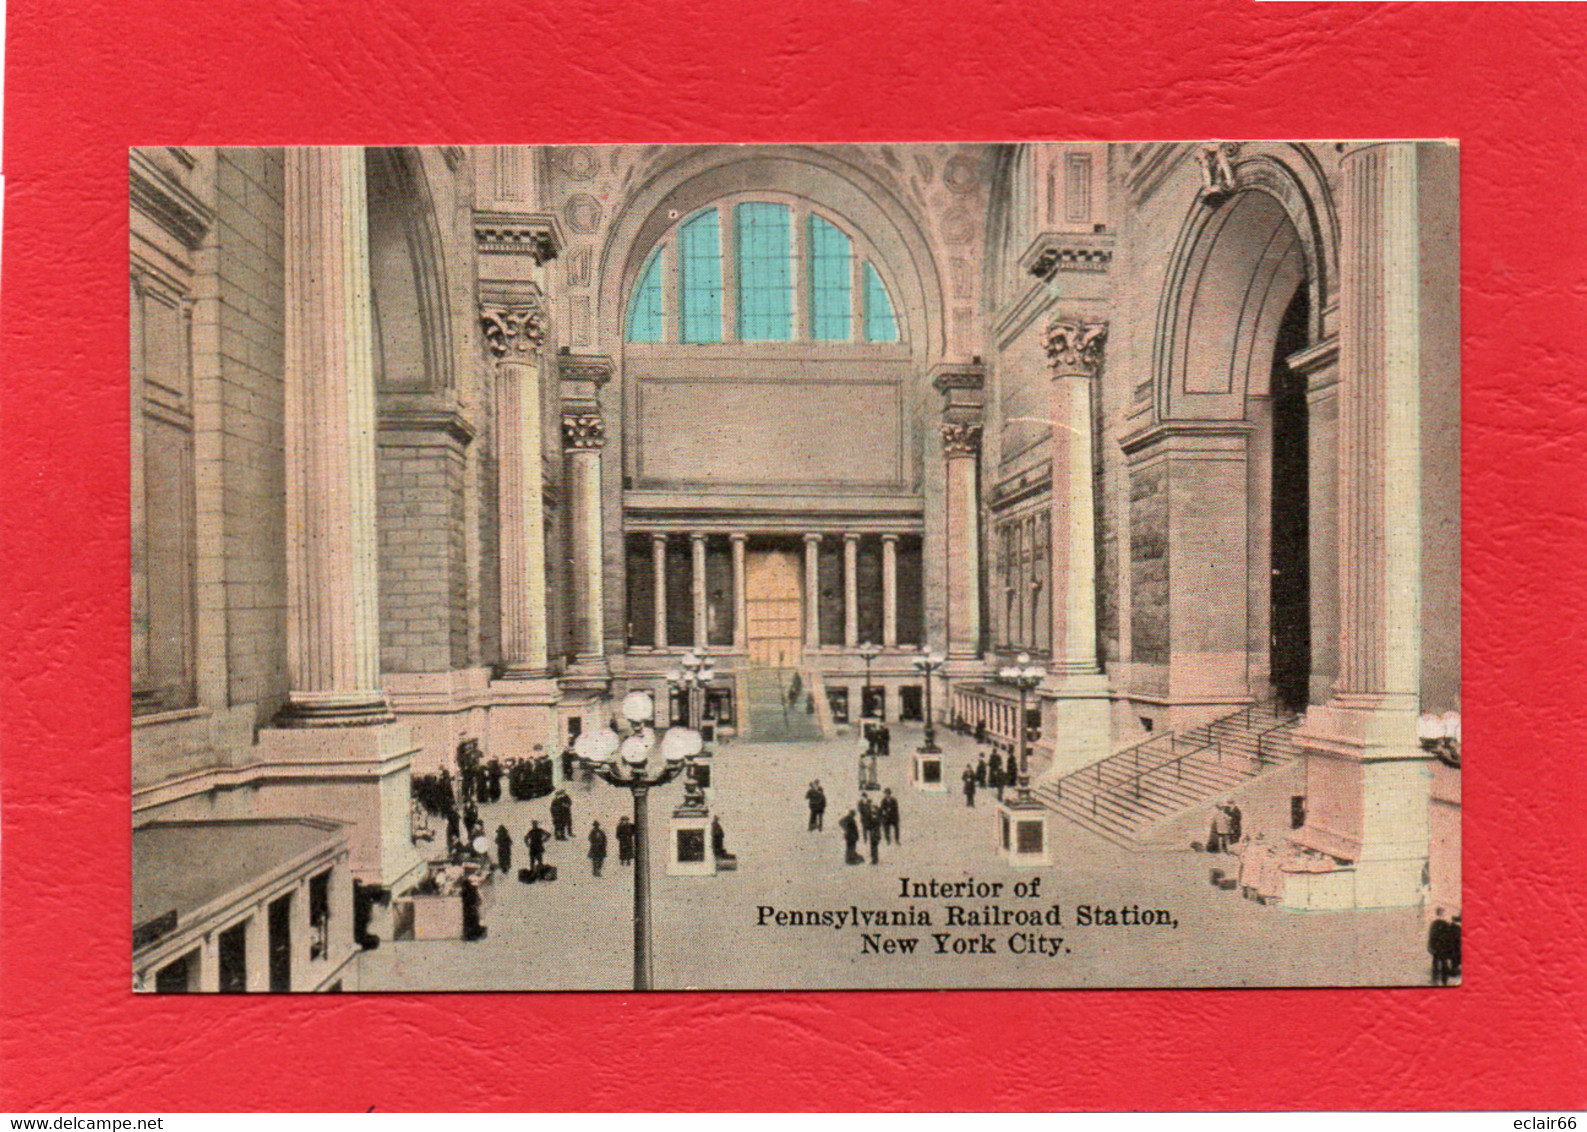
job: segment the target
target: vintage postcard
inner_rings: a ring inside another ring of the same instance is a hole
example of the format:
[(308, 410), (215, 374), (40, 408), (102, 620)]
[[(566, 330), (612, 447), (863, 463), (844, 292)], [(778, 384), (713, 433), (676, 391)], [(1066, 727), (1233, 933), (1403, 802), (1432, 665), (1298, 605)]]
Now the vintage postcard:
[(1449, 142), (1389, 141), (132, 149), (130, 167), (133, 986), (145, 992), (1340, 986), (1458, 984), (1461, 970), (1458, 150)]

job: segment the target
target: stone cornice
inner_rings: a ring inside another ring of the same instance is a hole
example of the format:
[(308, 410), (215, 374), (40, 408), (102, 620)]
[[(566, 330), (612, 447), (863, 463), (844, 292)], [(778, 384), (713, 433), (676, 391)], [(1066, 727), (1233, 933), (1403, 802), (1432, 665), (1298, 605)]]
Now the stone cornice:
[(557, 257), (566, 245), (557, 217), (548, 214), (518, 214), (495, 212), (475, 212), (474, 229), (476, 248), (481, 255), (522, 255), (532, 257), (537, 265)]
[(1036, 236), (1019, 261), (1020, 270), (1043, 280), (1059, 272), (1080, 272), (1095, 273), (1108, 271), (1113, 257), (1113, 236), (1108, 234), (1092, 234), (1044, 232)]
[(1119, 444), (1126, 455), (1134, 455), (1169, 440), (1189, 440), (1193, 446), (1200, 442), (1211, 442), (1208, 451), (1220, 449), (1229, 443), (1242, 444), (1254, 430), (1254, 424), (1244, 420), (1209, 421), (1199, 420), (1171, 420), (1151, 422), (1119, 438)]
[(432, 433), (462, 445), (468, 445), (478, 433), (475, 427), (458, 410), (435, 407), (401, 407), (397, 408), (383, 408), (378, 415), (378, 431), (382, 433), (409, 432)]
[(984, 389), (985, 379), (985, 366), (977, 359), (970, 363), (939, 363), (933, 366), (931, 370), (933, 388), (940, 394), (949, 395), (955, 391), (978, 391)]
[(604, 355), (572, 354), (565, 349), (558, 355), (559, 377), (562, 382), (588, 382), (597, 389), (609, 382), (615, 372), (615, 365), (611, 357)]
[(190, 249), (197, 248), (214, 224), (215, 211), (176, 178), (163, 170), (147, 156), (133, 149), (129, 154), (129, 198), (132, 206), (155, 221)]

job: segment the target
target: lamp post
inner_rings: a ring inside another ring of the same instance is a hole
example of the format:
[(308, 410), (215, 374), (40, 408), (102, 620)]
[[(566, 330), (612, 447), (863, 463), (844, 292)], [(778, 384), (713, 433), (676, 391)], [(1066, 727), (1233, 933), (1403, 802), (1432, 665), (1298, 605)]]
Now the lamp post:
[[(714, 678), (714, 664), (707, 655), (690, 650), (679, 660), (680, 668), (669, 671), (666, 678), (670, 686), (684, 689), (686, 694), (685, 726), (699, 730), (703, 722), (703, 692)], [(697, 690), (702, 696), (697, 711), (695, 698)]]
[(940, 753), (935, 743), (935, 731), (932, 707), (932, 675), (944, 666), (946, 659), (942, 654), (932, 652), (928, 646), (923, 646), (921, 654), (912, 660), (913, 667), (924, 676), (925, 688), (925, 718), (924, 745), (921, 750), (928, 753)]
[(654, 981), (650, 937), (650, 885), (648, 847), (648, 793), (653, 788), (663, 786), (675, 779), (704, 748), (699, 732), (686, 727), (670, 727), (659, 739), (654, 728), (654, 703), (648, 694), (637, 692), (625, 697), (621, 712), (630, 725), (630, 734), (623, 739), (610, 729), (583, 733), (574, 744), (575, 756), (583, 766), (609, 785), (628, 789), (633, 797), (634, 847), (633, 964), (634, 990), (650, 990)]
[(866, 717), (865, 704), (871, 689), (871, 667), (874, 660), (882, 652), (882, 648), (869, 640), (860, 645), (857, 651), (864, 661), (866, 668), (865, 682), (862, 691), (861, 718)]
[(1020, 775), (1026, 775), (1028, 767), (1026, 697), (1028, 692), (1036, 687), (1046, 675), (1044, 669), (1032, 664), (1029, 654), (1022, 653), (1017, 657), (1015, 665), (1002, 668), (998, 674), (1000, 680), (1014, 685), (1019, 693), (1017, 726), (1018, 732), (1018, 754)]

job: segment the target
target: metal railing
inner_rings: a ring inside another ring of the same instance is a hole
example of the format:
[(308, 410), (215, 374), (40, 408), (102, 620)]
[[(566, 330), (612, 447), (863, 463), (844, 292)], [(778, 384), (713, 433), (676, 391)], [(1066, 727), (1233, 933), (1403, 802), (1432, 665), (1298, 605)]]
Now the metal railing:
[[(1152, 736), (1098, 762), (1055, 781), (1052, 785), (1055, 798), (1062, 801), (1064, 783), (1073, 781), (1076, 786), (1084, 785), (1084, 775), (1093, 774), (1090, 810), (1093, 817), (1097, 816), (1100, 799), (1121, 800), (1127, 795), (1137, 802), (1142, 798), (1144, 780), (1171, 767), (1177, 781), (1182, 781), (1185, 759), (1212, 750), (1218, 766), (1224, 766), (1224, 738), (1218, 734), (1218, 727), (1238, 724), (1246, 734), (1256, 729), (1262, 712), (1277, 720), (1273, 725), (1257, 732), (1255, 753), (1257, 772), (1266, 767), (1272, 735), (1291, 727), (1296, 714), (1278, 709), (1276, 699), (1256, 702), (1194, 729), (1184, 737), (1171, 733)], [(1166, 743), (1168, 758), (1142, 769), (1142, 753), (1163, 754), (1154, 748)], [(1104, 787), (1105, 772), (1127, 763), (1132, 769), (1121, 779)]]

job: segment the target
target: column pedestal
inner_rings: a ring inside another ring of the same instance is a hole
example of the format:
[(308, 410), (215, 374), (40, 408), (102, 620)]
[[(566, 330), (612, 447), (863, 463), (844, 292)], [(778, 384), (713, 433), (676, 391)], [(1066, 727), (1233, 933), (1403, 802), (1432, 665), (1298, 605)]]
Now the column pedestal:
[[(1035, 696), (1042, 709), (1042, 748), (1050, 748), (1051, 753), (1039, 776), (1044, 780), (1061, 777), (1097, 762), (1111, 753), (1112, 719), (1111, 685), (1107, 676), (1093, 673), (1050, 676), (1036, 691)], [(1032, 778), (1037, 774), (1038, 748), (1032, 747), (1030, 752)]]

